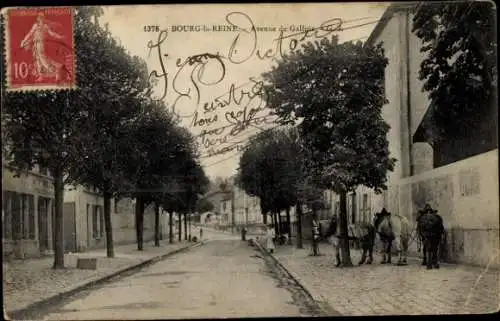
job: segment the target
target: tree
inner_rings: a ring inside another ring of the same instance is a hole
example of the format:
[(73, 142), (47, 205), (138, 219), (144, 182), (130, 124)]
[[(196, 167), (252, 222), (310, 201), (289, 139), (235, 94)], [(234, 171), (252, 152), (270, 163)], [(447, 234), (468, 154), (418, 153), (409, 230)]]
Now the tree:
[(196, 206), (196, 212), (200, 214), (203, 213), (213, 211), (215, 207), (213, 203), (208, 200), (204, 198), (200, 198)]
[(170, 184), (171, 188), (165, 190), (162, 196), (161, 203), (162, 208), (169, 214), (169, 243), (172, 244), (173, 242), (173, 218), (174, 220), (173, 214), (180, 211), (182, 201), (179, 197), (180, 189), (180, 182), (179, 177), (171, 177)]
[[(496, 146), (497, 137), (495, 124), (490, 123), (492, 118), (496, 119), (497, 106), (496, 101), (497, 75), (496, 60), (497, 55), (496, 32), (496, 17), (493, 3), (485, 1), (464, 1), (462, 2), (422, 3), (417, 7), (414, 15), (412, 31), (421, 39), (423, 44), (420, 51), (426, 54), (420, 66), (419, 79), (424, 81), (423, 90), (429, 92), (429, 98), (436, 106), (433, 113), (433, 117), (439, 131), (436, 138), (440, 140), (453, 138), (458, 135), (462, 137), (472, 136), (471, 130), (478, 129), (488, 136), (487, 147)], [(482, 144), (479, 140), (473, 144)]]
[(128, 148), (133, 142), (124, 139), (127, 128), (124, 124), (133, 120), (139, 113), (144, 100), (143, 93), (148, 89), (147, 70), (145, 63), (138, 58), (129, 56), (117, 43), (105, 29), (97, 28), (97, 36), (100, 44), (93, 53), (93, 58), (99, 62), (100, 66), (94, 73), (92, 87), (85, 88), (86, 96), (93, 99), (88, 102), (90, 109), (88, 119), (96, 125), (85, 137), (84, 148), (81, 153), (85, 160), (70, 170), (70, 177), (77, 183), (96, 187), (103, 194), (107, 252), (107, 257), (114, 257), (111, 215), (111, 199), (120, 197), (126, 187), (128, 178), (125, 167), (129, 160)]
[(287, 214), (287, 232), (291, 232), (290, 219), (290, 207), (296, 205), (298, 188), (301, 177), (301, 160), (300, 151), (290, 129), (285, 129), (276, 128), (261, 132), (251, 139), (240, 159), (240, 165), (237, 177), (237, 182), (241, 188), (251, 195), (260, 197), (262, 215), (266, 216), (267, 212), (271, 212), (275, 224), (275, 228), (277, 232), (279, 223), (278, 215), (284, 210)]
[[(160, 206), (169, 213), (169, 242), (173, 243), (173, 212), (177, 213), (179, 218), (179, 241), (181, 241), (182, 229), (182, 215), (184, 215), (185, 221), (185, 228), (187, 231), (187, 226), (186, 215), (195, 211), (200, 196), (208, 191), (209, 181), (203, 169), (198, 161), (198, 153), (196, 147), (194, 138), (188, 130), (181, 127), (177, 126), (173, 128), (167, 141), (172, 142), (176, 142), (175, 147), (169, 149), (170, 156), (166, 157), (171, 161), (163, 163), (162, 168), (165, 173), (160, 179), (160, 186), (159, 191), (151, 194), (150, 197), (157, 206)], [(156, 218), (157, 223), (160, 218)]]
[(177, 161), (184, 160), (184, 157), (179, 157), (187, 147), (183, 145), (184, 141), (179, 134), (179, 130), (173, 118), (167, 111), (164, 105), (159, 102), (150, 101), (143, 107), (139, 116), (132, 121), (127, 123), (127, 129), (124, 139), (130, 141), (128, 152), (129, 160), (125, 168), (125, 172), (132, 182), (133, 190), (128, 194), (136, 200), (136, 230), (138, 250), (143, 250), (143, 227), (144, 211), (147, 206), (162, 199), (167, 179), (172, 176), (172, 167)]
[(231, 183), (228, 178), (218, 177), (216, 177), (213, 184), (215, 188), (221, 191), (221, 192), (228, 193), (230, 192), (232, 188)]
[[(73, 182), (69, 174), (73, 168), (86, 161), (82, 156), (81, 151), (87, 149), (88, 135), (94, 131), (96, 124), (89, 120), (89, 116), (92, 112), (93, 101), (100, 99), (101, 95), (113, 96), (113, 92), (105, 91), (110, 87), (102, 88), (102, 82), (95, 80), (96, 75), (100, 75), (99, 70), (109, 70), (109, 59), (100, 60), (96, 58), (96, 54), (100, 57), (106, 56), (106, 46), (110, 42), (103, 42), (102, 31), (96, 23), (98, 17), (102, 14), (102, 10), (96, 7), (77, 7), (74, 22), (75, 28), (74, 32), (76, 48), (76, 55), (78, 59), (78, 89), (69, 91), (10, 92), (2, 95), (3, 119), (5, 130), (8, 134), (4, 143), (8, 146), (8, 158), (11, 165), (16, 168), (18, 174), (33, 168), (35, 164), (50, 170), (54, 180), (55, 213), (54, 230), (54, 261), (53, 268), (64, 268), (63, 211), (64, 184)], [(111, 50), (111, 56), (115, 51)]]
[(352, 266), (349, 250), (347, 226), (346, 194), (361, 185), (373, 188), (377, 193), (386, 188), (386, 172), (393, 169), (395, 159), (389, 157), (388, 142), (386, 137), (389, 127), (381, 117), (381, 109), (385, 101), (383, 89), (384, 71), (387, 62), (381, 45), (367, 47), (359, 43), (346, 42), (339, 45), (337, 36), (331, 39), (325, 38), (318, 42), (305, 44), (299, 49), (288, 54), (270, 71), (263, 74), (266, 84), (264, 88), (267, 96), (268, 107), (272, 109), (284, 124), (296, 124), (300, 135), (307, 158), (309, 171), (315, 179), (318, 186), (331, 189), (341, 196), (341, 206), (340, 221), (342, 244), (342, 265)]

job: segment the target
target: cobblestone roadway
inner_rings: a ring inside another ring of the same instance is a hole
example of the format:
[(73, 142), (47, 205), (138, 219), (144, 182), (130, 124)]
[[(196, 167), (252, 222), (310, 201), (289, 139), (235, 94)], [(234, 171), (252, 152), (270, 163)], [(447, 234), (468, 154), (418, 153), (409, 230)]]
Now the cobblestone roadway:
[[(3, 262), (3, 286), (4, 304), (7, 311), (21, 309), (38, 301), (69, 290), (77, 285), (84, 284), (92, 280), (98, 279), (117, 271), (166, 253), (190, 245), (185, 241), (178, 243), (168, 244), (168, 237), (160, 242), (161, 247), (155, 247), (153, 242), (144, 243), (144, 252), (137, 251), (137, 244), (121, 245), (115, 245), (115, 258), (111, 259), (107, 258), (105, 249), (99, 249), (81, 253), (65, 254), (65, 265), (68, 269), (58, 270), (52, 270), (53, 256), (39, 259), (17, 260), (10, 262)], [(88, 270), (76, 269), (76, 263), (78, 257), (98, 257), (98, 270)], [(214, 239), (234, 239), (238, 237), (209, 229), (205, 229), (203, 238), (207, 240)], [(193, 235), (199, 236), (199, 228), (192, 228)]]
[(185, 253), (177, 255), (155, 264), (133, 275), (88, 292), (45, 318), (50, 320), (77, 319), (136, 319), (201, 317), (205, 318), (232, 317), (301, 316), (299, 309), (292, 301), (292, 297), (286, 289), (277, 287), (277, 281), (267, 274), (267, 267), (262, 258), (257, 257), (258, 252), (244, 242), (239, 241), (228, 235), (227, 239), (214, 241)]
[[(333, 264), (332, 249), (328, 244), (321, 244), (320, 251), (323, 256), (315, 257), (309, 256), (310, 251), (310, 245), (305, 245), (305, 249), (297, 250), (290, 246), (277, 248), (275, 256), (287, 269), (298, 276), (305, 284), (309, 290), (325, 298), (331, 306), (343, 315), (441, 314), (487, 313), (499, 310), (500, 293), (499, 270), (486, 271), (479, 268), (442, 264), (439, 270), (427, 270), (420, 265), (420, 261), (410, 260), (408, 266), (380, 265), (381, 258), (378, 254), (374, 255), (375, 264), (346, 269), (335, 268)], [(356, 265), (360, 258), (358, 250), (351, 250), (352, 262)]]

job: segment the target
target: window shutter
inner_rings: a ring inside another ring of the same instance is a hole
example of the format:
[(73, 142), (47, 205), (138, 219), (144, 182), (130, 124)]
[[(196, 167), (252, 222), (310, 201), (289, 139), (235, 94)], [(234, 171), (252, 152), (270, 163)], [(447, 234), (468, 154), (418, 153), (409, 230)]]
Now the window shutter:
[(12, 192), (8, 191), (4, 191), (3, 196), (3, 218), (2, 222), (3, 226), (3, 237), (6, 239), (12, 239), (12, 230), (13, 232), (12, 225)]
[(28, 218), (28, 222), (29, 226), (28, 227), (29, 237), (31, 240), (35, 240), (36, 236), (35, 223), (35, 216), (34, 199), (34, 195), (27, 195), (29, 207)]
[(13, 240), (20, 240), (22, 236), (22, 225), (21, 212), (22, 214), (21, 207), (21, 198), (19, 194), (14, 192), (11, 193), (12, 199), (11, 207), (12, 206), (11, 210), (12, 224), (12, 234)]

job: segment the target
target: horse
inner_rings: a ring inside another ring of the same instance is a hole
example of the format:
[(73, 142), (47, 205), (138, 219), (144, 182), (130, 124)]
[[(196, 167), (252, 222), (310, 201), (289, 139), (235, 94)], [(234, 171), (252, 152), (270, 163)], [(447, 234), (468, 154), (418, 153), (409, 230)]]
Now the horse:
[(395, 242), (399, 257), (397, 265), (407, 265), (407, 257), (409, 242), (411, 235), (411, 230), (409, 222), (407, 218), (403, 216), (389, 213), (384, 207), (381, 212), (375, 214), (374, 227), (382, 243), (383, 248), (382, 249), (383, 257), (381, 264), (391, 263), (391, 253), (392, 243)]
[[(373, 250), (375, 241), (376, 233), (375, 229), (373, 224), (364, 222), (366, 223), (356, 224), (351, 226), (352, 233), (354, 237), (359, 243), (360, 247), (362, 250), (362, 256), (357, 265), (362, 265), (366, 262), (366, 264), (371, 264), (373, 261)], [(368, 260), (366, 260), (368, 254)]]
[(444, 226), (442, 217), (438, 215), (436, 210), (433, 210), (427, 203), (424, 209), (417, 218), (417, 230), (423, 246), (423, 258), (422, 265), (426, 265), (428, 269), (439, 268), (438, 257), (438, 250), (444, 231)]
[[(362, 250), (362, 257), (358, 264), (361, 265), (365, 263), (370, 264), (373, 262), (373, 250), (376, 233), (373, 225), (369, 223), (361, 223), (363, 224), (348, 225), (348, 239), (358, 241)], [(323, 238), (326, 239), (330, 238), (335, 250), (336, 266), (340, 266), (341, 262), (340, 253), (340, 236), (339, 225), (336, 216), (333, 216), (330, 222), (326, 232)], [(366, 260), (368, 254), (368, 262)]]

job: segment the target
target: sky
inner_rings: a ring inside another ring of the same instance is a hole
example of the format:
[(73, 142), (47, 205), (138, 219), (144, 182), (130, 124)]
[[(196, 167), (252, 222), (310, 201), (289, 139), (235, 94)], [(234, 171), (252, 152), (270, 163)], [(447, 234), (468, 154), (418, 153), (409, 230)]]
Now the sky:
[(249, 137), (264, 129), (277, 126), (265, 105), (265, 98), (261, 93), (262, 79), (261, 74), (270, 70), (277, 61), (293, 47), (299, 48), (301, 44), (338, 34), (340, 42), (355, 40), (365, 41), (390, 3), (365, 3), (224, 4), (128, 5), (103, 7), (105, 13), (99, 22), (108, 24), (110, 32), (130, 53), (145, 60), (151, 73), (150, 80), (154, 85), (153, 98), (164, 100), (168, 109), (180, 118), (183, 126), (188, 127), (199, 143), (200, 161), (209, 177), (228, 177), (236, 173), (242, 146), (247, 142)]

